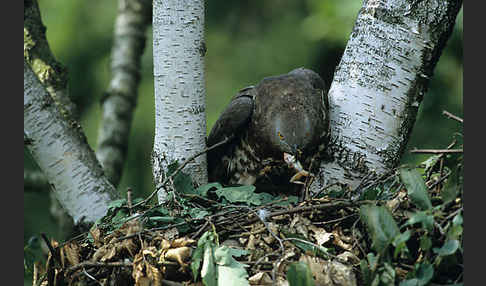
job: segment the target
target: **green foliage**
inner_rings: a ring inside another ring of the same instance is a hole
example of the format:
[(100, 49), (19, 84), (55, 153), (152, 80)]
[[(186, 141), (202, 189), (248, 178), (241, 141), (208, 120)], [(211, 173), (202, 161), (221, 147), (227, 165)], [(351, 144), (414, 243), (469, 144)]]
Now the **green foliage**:
[(328, 254), (333, 254), (334, 250), (334, 249), (327, 248), (323, 246), (317, 245), (313, 243), (307, 241), (307, 240), (303, 235), (295, 233), (296, 234), (290, 233), (286, 233), (284, 232), (287, 238), (295, 238), (299, 240), (291, 240), (291, 242), (306, 253), (311, 254), (315, 256), (320, 257), (325, 259), (329, 259), (330, 255)]
[(396, 223), (388, 210), (384, 207), (379, 206), (363, 205), (360, 210), (361, 217), (366, 225), (370, 235), (372, 239), (372, 246), (375, 251), (383, 255), (387, 249), (389, 245), (400, 233)]
[(402, 281), (399, 285), (402, 286), (423, 286), (428, 284), (432, 278), (434, 273), (434, 270), (432, 265), (427, 262), (423, 262), (425, 263), (420, 263), (415, 265), (414, 271), (410, 275), (415, 278), (413, 278)]
[(432, 205), (430, 201), (424, 181), (420, 175), (417, 170), (413, 169), (402, 168), (400, 171), (400, 177), (403, 182), (407, 188), (408, 194), (413, 203), (419, 207), (424, 210), (431, 209)]
[(306, 263), (300, 262), (296, 262), (291, 264), (290, 265), (286, 275), (288, 281), (290, 286), (313, 286), (315, 285), (312, 273), (311, 273), (310, 269)]
[(234, 249), (226, 246), (218, 246), (217, 237), (213, 232), (205, 232), (198, 241), (197, 247), (193, 253), (192, 258), (191, 269), (195, 282), (201, 273), (203, 284), (207, 286), (218, 285), (224, 285), (230, 281), (231, 281), (231, 285), (249, 285), (248, 280), (248, 274), (245, 269), (246, 265), (240, 263), (233, 258), (248, 254), (245, 250)]
[[(432, 155), (421, 163), (418, 168), (401, 167), (395, 175), (406, 189), (408, 198), (411, 203), (404, 216), (398, 216), (399, 212), (392, 214), (385, 206), (363, 205), (360, 210), (362, 221), (366, 227), (373, 252), (368, 253), (366, 259), (362, 259), (360, 263), (361, 277), (365, 285), (396, 285), (399, 281), (401, 286), (416, 285), (427, 285), (431, 282), (442, 284), (455, 281), (446, 279), (450, 274), (452, 269), (458, 273), (458, 261), (462, 260), (462, 239), (463, 229), (462, 206), (461, 200), (463, 179), (462, 174), (462, 156)], [(389, 182), (380, 184), (360, 198), (369, 200), (378, 198), (379, 190), (388, 189), (385, 185), (395, 180), (389, 178)], [(415, 264), (413, 270), (408, 272), (405, 279), (397, 277), (396, 267), (402, 262), (409, 264)], [(426, 186), (445, 178), (444, 182), (436, 185), (440, 190), (429, 190)], [(455, 192), (445, 191), (452, 186)], [(388, 193), (396, 194), (392, 187)], [(380, 193), (386, 197), (385, 191)], [(428, 180), (427, 185), (424, 178)]]

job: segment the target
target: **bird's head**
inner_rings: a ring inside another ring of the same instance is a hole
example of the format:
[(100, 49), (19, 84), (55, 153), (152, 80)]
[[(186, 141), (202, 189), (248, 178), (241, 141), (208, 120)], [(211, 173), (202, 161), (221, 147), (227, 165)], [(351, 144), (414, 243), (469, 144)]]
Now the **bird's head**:
[(257, 143), (264, 156), (269, 156), (283, 160), (284, 153), (289, 154), (300, 160), (317, 149), (321, 135), (327, 131), (327, 101), (323, 102), (325, 90), (325, 84), (318, 74), (308, 69), (299, 68), (280, 76), (264, 78), (257, 86), (257, 95), (255, 99), (255, 108), (252, 119), (253, 126), (256, 131), (254, 139)]

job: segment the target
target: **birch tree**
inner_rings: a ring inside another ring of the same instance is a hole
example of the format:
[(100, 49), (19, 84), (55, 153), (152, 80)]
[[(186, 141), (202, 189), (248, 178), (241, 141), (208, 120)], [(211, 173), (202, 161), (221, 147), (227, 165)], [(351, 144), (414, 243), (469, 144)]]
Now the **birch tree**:
[(151, 0), (118, 0), (118, 14), (115, 22), (114, 33), (114, 40), (111, 58), (111, 80), (102, 102), (102, 116), (99, 129), (96, 155), (111, 183), (117, 186), (120, 181), (126, 157), (133, 114), (137, 101), (138, 95), (137, 91), (140, 80), (140, 63), (145, 45), (146, 37), (145, 32), (151, 21)]
[[(176, 161), (180, 163), (204, 149), (206, 135), (204, 57), (205, 50), (204, 35), (204, 0), (171, 0), (167, 1), (155, 0), (153, 4), (153, 42), (154, 64), (155, 116), (155, 128), (154, 147), (152, 156), (154, 181), (158, 192), (159, 203), (166, 200), (167, 190), (160, 190), (164, 187), (161, 184), (167, 173), (168, 166)], [(195, 183), (201, 185), (207, 182), (206, 154), (198, 157), (184, 168), (184, 172), (192, 176)]]
[(391, 170), (396, 167), (406, 146), (415, 121), (418, 109), (426, 91), (435, 66), (452, 31), (456, 17), (462, 5), (462, 0), (438, 0), (418, 1), (396, 0), (380, 1), (364, 0), (340, 63), (336, 69), (329, 93), (331, 134), (333, 144), (329, 151), (335, 158), (331, 161), (322, 163), (318, 178), (312, 186), (314, 190), (336, 182), (348, 184), (351, 189), (366, 187), (367, 182)]
[[(462, 0), (441, 1), (437, 0), (413, 1), (404, 0), (372, 1), (364, 0), (340, 64), (336, 70), (329, 94), (332, 134), (331, 161), (322, 162), (321, 171), (313, 187), (319, 188), (334, 182), (346, 183), (352, 188), (366, 185), (366, 179), (385, 173), (397, 165), (406, 145), (416, 117), (417, 111), (435, 66), (451, 32), (458, 12), (462, 5)], [(156, 0), (153, 4), (155, 119), (156, 123), (153, 152), (153, 173), (160, 202), (166, 201), (166, 193), (161, 183), (165, 177), (169, 165), (175, 161), (181, 162), (204, 150), (206, 133), (204, 63), (204, 2), (200, 0), (166, 1)], [(93, 152), (87, 145), (82, 133), (76, 132), (79, 128), (74, 121), (66, 121), (52, 103), (48, 94), (28, 65), (24, 61), (24, 137), (34, 157), (49, 181), (62, 205), (78, 223), (83, 217), (88, 221), (93, 221), (103, 215), (109, 202), (116, 197), (113, 185), (108, 182)], [(193, 177), (195, 184), (201, 185), (207, 182), (206, 158), (203, 154), (186, 166), (183, 170)]]
[[(128, 137), (133, 110), (137, 99), (137, 91), (139, 79), (140, 60), (145, 44), (145, 31), (151, 19), (150, 0), (120, 0), (115, 28), (112, 58), (112, 78), (102, 105), (103, 109), (98, 140), (98, 156), (108, 178), (105, 178), (97, 160), (92, 155), (93, 151), (89, 147), (79, 125), (74, 121), (77, 117), (75, 105), (69, 100), (67, 85), (67, 71), (52, 55), (45, 34), (46, 30), (42, 23), (39, 8), (36, 1), (26, 0), (24, 12), (24, 58), (33, 69), (35, 74), (49, 94), (56, 106), (48, 111), (56, 124), (76, 126), (68, 137), (63, 147), (77, 150), (82, 155), (69, 161), (72, 166), (78, 165), (92, 167), (91, 172), (84, 173), (86, 181), (93, 181), (85, 186), (72, 186), (73, 191), (59, 188), (50, 194), (55, 194), (57, 199), (51, 201), (51, 213), (57, 218), (60, 225), (67, 225), (64, 229), (69, 230), (69, 224), (63, 222), (71, 219), (64, 213), (65, 209), (74, 218), (76, 223), (84, 217), (86, 222), (92, 222), (104, 215), (110, 200), (114, 198), (114, 187), (105, 180), (108, 179), (116, 186), (119, 182), (128, 144)], [(24, 172), (24, 184), (36, 189), (50, 189), (49, 183), (55, 187), (52, 176), (37, 172)], [(45, 153), (37, 140), (30, 140), (31, 126), (24, 126), (24, 136), (30, 142), (29, 149), (37, 152), (34, 157), (44, 157)], [(31, 90), (25, 89), (24, 81), (24, 96), (32, 97), (32, 92), (43, 94), (44, 90), (37, 86)], [(62, 148), (51, 149), (50, 160), (63, 157)], [(72, 180), (66, 175), (63, 183), (72, 185), (83, 181)], [(36, 80), (29, 78), (30, 69), (24, 69), (24, 79)], [(77, 193), (87, 196), (86, 200), (77, 200)], [(24, 117), (36, 115), (29, 114), (30, 110), (24, 109)], [(49, 169), (41, 163), (37, 162), (43, 171)], [(53, 208), (58, 205), (57, 198), (65, 208)], [(99, 192), (90, 193), (93, 187), (99, 188)], [(62, 117), (56, 117), (57, 108), (61, 112)], [(68, 207), (77, 204), (85, 204), (85, 206)], [(70, 147), (68, 141), (75, 143)], [(70, 170), (61, 170), (69, 174)], [(103, 202), (98, 205), (97, 200)], [(90, 202), (91, 198), (93, 202), (92, 207)], [(94, 206), (95, 210), (90, 209)]]
[(24, 139), (30, 152), (49, 182), (58, 200), (64, 208), (72, 217), (75, 223), (82, 221), (93, 222), (105, 215), (109, 204), (116, 197), (114, 186), (107, 181), (93, 151), (89, 147), (84, 136), (80, 131), (81, 127), (74, 120), (68, 121), (61, 113), (46, 90), (28, 64), (24, 60)]

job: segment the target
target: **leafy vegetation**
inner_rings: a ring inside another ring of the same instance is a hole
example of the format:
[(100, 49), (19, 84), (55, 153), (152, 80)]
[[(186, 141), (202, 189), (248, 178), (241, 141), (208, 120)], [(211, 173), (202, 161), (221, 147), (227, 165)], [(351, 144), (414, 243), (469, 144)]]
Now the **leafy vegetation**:
[[(167, 176), (173, 176), (166, 186), (170, 196), (169, 204), (163, 206), (140, 199), (114, 201), (107, 215), (101, 219), (86, 233), (60, 244), (52, 240), (54, 255), (50, 253), (45, 269), (49, 273), (61, 273), (58, 279), (71, 283), (89, 282), (90, 278), (82, 272), (80, 265), (101, 283), (119, 283), (117, 276), (130, 285), (148, 285), (142, 283), (184, 282), (193, 285), (222, 285), (229, 280), (234, 285), (247, 285), (271, 283), (298, 285), (427, 285), (431, 283), (445, 285), (460, 285), (463, 279), (463, 251), (462, 154), (445, 152), (431, 156), (416, 167), (404, 166), (378, 178), (361, 191), (360, 199), (352, 200), (353, 193), (343, 187), (333, 187), (301, 202), (294, 196), (274, 195), (259, 192), (254, 186), (225, 187), (218, 183), (212, 183), (196, 188), (192, 186), (190, 177), (177, 170), (177, 161), (170, 166)], [(39, 262), (33, 267), (34, 240), (24, 248), (26, 269), (41, 268)], [(39, 279), (41, 272), (37, 271), (34, 281)], [(53, 257), (62, 262), (52, 263)], [(43, 277), (55, 277), (48, 274)]]

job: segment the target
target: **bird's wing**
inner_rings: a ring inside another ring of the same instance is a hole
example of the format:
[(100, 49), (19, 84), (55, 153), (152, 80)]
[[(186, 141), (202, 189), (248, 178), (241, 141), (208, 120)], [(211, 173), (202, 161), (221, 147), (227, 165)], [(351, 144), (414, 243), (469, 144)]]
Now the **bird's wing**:
[(226, 156), (230, 156), (235, 145), (240, 142), (236, 140), (244, 133), (244, 129), (247, 127), (252, 115), (255, 95), (256, 91), (254, 87), (250, 86), (239, 91), (234, 97), (215, 123), (208, 137), (207, 142), (208, 147), (220, 142), (227, 138), (232, 140), (223, 145), (211, 150), (207, 152), (208, 166), (208, 179), (212, 181), (228, 182), (231, 163), (222, 159)]
[(254, 86), (250, 86), (239, 91), (234, 97), (215, 123), (208, 137), (207, 144), (209, 147), (227, 138), (231, 138), (238, 134), (248, 123), (252, 115), (254, 99), (256, 92)]

